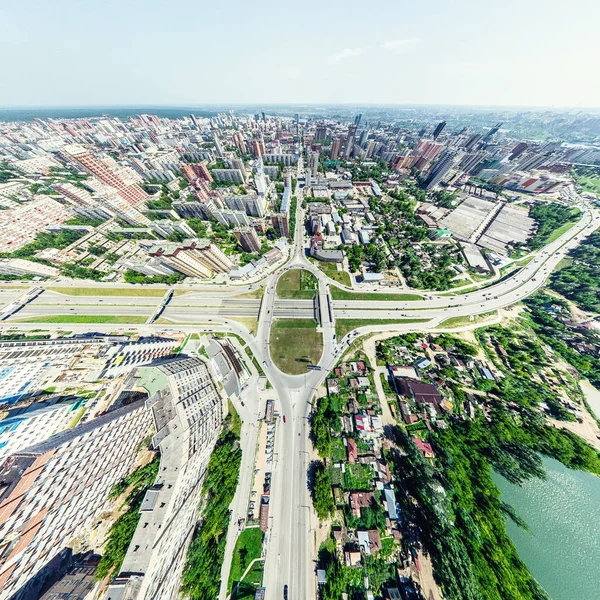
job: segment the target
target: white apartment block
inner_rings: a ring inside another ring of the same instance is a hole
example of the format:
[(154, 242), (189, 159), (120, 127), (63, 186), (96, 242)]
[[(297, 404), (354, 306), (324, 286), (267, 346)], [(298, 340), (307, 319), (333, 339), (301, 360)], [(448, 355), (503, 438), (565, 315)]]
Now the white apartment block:
[(0, 498), (0, 600), (13, 599), (24, 600), (28, 598), (27, 583), (43, 572), (44, 567), (66, 546), (83, 533), (103, 507), (111, 487), (130, 472), (136, 459), (138, 445), (146, 436), (152, 423), (151, 414), (145, 406), (145, 401), (140, 401), (118, 409), (14, 454), (5, 461), (0, 471), (0, 478), (4, 484)]
[(16, 410), (17, 414), (8, 417), (0, 421), (0, 466), (9, 455), (20, 451), (34, 444), (45, 440), (69, 427), (76, 417), (74, 413), (83, 401), (74, 400), (73, 401), (50, 404), (42, 403), (33, 405), (22, 411)]
[(95, 348), (99, 342), (75, 340), (53, 340), (49, 341), (28, 341), (0, 342), (0, 402), (14, 403), (26, 394), (43, 389), (51, 383), (55, 377), (69, 367), (77, 355), (83, 353), (86, 347), (93, 343)]
[(42, 196), (18, 207), (0, 211), (0, 252), (11, 252), (20, 248), (35, 239), (36, 235), (50, 225), (62, 224), (72, 217), (72, 212), (66, 207), (49, 197)]
[(265, 164), (274, 163), (279, 164), (283, 164), (283, 166), (291, 166), (297, 163), (298, 159), (298, 155), (294, 154), (282, 153), (265, 153), (262, 158)]
[(244, 211), (247, 215), (262, 218), (265, 213), (265, 205), (266, 203), (264, 197), (254, 194), (247, 194), (249, 195), (229, 196), (224, 196), (224, 203), (228, 208), (233, 210)]
[(228, 182), (232, 183), (243, 184), (245, 180), (244, 175), (241, 170), (236, 168), (237, 169), (213, 169), (211, 173), (213, 177), (216, 181)]
[(118, 576), (109, 587), (106, 597), (127, 598), (131, 600), (175, 600), (180, 598), (180, 582), (186, 555), (197, 521), (202, 483), (209, 460), (221, 428), (223, 417), (223, 400), (219, 394), (207, 365), (199, 357), (173, 361), (152, 369), (152, 377), (163, 386), (148, 402), (152, 410), (156, 432), (152, 444), (161, 450), (159, 473), (154, 484), (147, 492), (141, 507), (141, 517)]

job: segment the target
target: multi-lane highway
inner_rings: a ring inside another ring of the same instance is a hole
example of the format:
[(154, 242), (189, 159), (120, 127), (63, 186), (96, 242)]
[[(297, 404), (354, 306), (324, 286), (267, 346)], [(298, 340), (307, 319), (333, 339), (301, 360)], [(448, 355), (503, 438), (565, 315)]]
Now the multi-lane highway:
[[(272, 385), (280, 420), (275, 441), (270, 513), (264, 582), (267, 600), (283, 598), (283, 586), (288, 586), (290, 600), (314, 599), (316, 592), (313, 560), (316, 554), (314, 528), (316, 524), (307, 483), (307, 474), (311, 453), (308, 418), (314, 393), (357, 332), (350, 332), (341, 341), (335, 338), (335, 319), (426, 319), (420, 323), (359, 327), (359, 333), (387, 330), (404, 331), (435, 328), (447, 318), (480, 314), (510, 306), (539, 289), (566, 253), (594, 231), (600, 223), (600, 212), (569, 191), (573, 204), (581, 208), (584, 216), (571, 229), (535, 255), (530, 262), (510, 276), (473, 292), (454, 296), (425, 292), (421, 301), (396, 301), (373, 299), (331, 300), (330, 290), (334, 283), (305, 257), (304, 214), (302, 207), (302, 190), (298, 188), (297, 216), (294, 243), (289, 262), (261, 282), (244, 288), (200, 287), (195, 291), (174, 296), (160, 316), (174, 323), (173, 327), (189, 331), (229, 331), (242, 337), (258, 360)], [(308, 318), (314, 316), (311, 300), (287, 300), (276, 298), (276, 286), (279, 275), (292, 268), (305, 268), (317, 277), (321, 313), (324, 350), (320, 363), (321, 369), (297, 376), (283, 374), (271, 361), (269, 347), (270, 326), (277, 317)], [(0, 329), (15, 325), (15, 320), (61, 314), (136, 316), (149, 317), (162, 301), (162, 297), (134, 296), (69, 296), (53, 291), (46, 291), (1, 325)], [(24, 291), (8, 289), (0, 290), (0, 303), (8, 304)], [(257, 319), (256, 332), (253, 336), (235, 318)], [(141, 330), (156, 331), (167, 325), (154, 324), (138, 326)], [(243, 297), (260, 287), (265, 288), (262, 298)], [(89, 329), (89, 325), (68, 324), (68, 330)], [(99, 330), (111, 330), (111, 325), (95, 326)], [(20, 328), (39, 327), (39, 322), (34, 325), (19, 324)]]

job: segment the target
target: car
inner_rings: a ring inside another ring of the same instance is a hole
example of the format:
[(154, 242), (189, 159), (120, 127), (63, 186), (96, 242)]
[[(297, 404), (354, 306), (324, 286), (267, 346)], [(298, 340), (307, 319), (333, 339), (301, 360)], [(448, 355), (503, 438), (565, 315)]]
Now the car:
[(257, 493), (256, 489), (255, 491), (254, 489), (251, 494), (251, 497), (254, 498), (256, 497)]
[(288, 600), (288, 597), (289, 589), (287, 584), (285, 584), (283, 590), (283, 596), (284, 600)]
[(286, 417), (284, 414), (283, 419), (284, 425), (286, 422)]

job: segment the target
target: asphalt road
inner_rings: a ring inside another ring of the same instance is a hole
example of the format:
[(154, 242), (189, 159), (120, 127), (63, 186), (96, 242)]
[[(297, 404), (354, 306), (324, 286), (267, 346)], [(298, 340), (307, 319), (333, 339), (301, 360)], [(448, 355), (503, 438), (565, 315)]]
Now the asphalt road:
[[(174, 297), (161, 316), (189, 325), (174, 324), (173, 329), (189, 331), (222, 331), (235, 333), (245, 340), (273, 386), (272, 394), (280, 420), (275, 440), (269, 529), (267, 533), (266, 560), (264, 582), (267, 600), (283, 598), (283, 586), (288, 585), (290, 600), (310, 600), (316, 597), (314, 530), (315, 522), (307, 481), (311, 447), (309, 439), (308, 417), (314, 392), (357, 334), (385, 330), (407, 331), (436, 328), (444, 319), (480, 314), (509, 306), (538, 290), (566, 253), (594, 231), (600, 223), (600, 212), (577, 197), (574, 191), (568, 191), (573, 203), (583, 210), (583, 218), (561, 237), (536, 254), (532, 261), (513, 275), (486, 288), (463, 295), (442, 296), (434, 292), (425, 294), (425, 300), (407, 302), (369, 301), (336, 301), (332, 303), (335, 318), (362, 319), (428, 319), (423, 323), (402, 323), (392, 326), (363, 326), (338, 341), (335, 337), (335, 324), (329, 318), (327, 307), (329, 288), (333, 283), (325, 274), (308, 261), (304, 253), (304, 212), (301, 207), (302, 189), (296, 188), (298, 200), (295, 239), (290, 261), (259, 283), (244, 288), (204, 290)], [(296, 376), (284, 374), (271, 362), (268, 337), (275, 317), (312, 317), (312, 301), (277, 299), (275, 291), (278, 277), (288, 269), (300, 267), (311, 271), (318, 280), (324, 348), (319, 370)], [(146, 297), (68, 297), (47, 291), (1, 325), (0, 329), (15, 328), (14, 319), (57, 314), (149, 315), (162, 299)], [(251, 336), (246, 328), (227, 317), (252, 317), (258, 319), (255, 337)], [(232, 296), (262, 287), (266, 288), (262, 299), (237, 299)], [(166, 325), (136, 325), (136, 329), (151, 332), (165, 330)], [(9, 303), (13, 298), (13, 290), (0, 290), (0, 302)], [(87, 331), (91, 325), (68, 324), (62, 328), (72, 331)], [(93, 325), (97, 331), (113, 330), (115, 325)], [(252, 436), (245, 432), (242, 444), (252, 446)], [(245, 473), (240, 482), (241, 498), (247, 485)], [(18, 324), (19, 329), (40, 327), (36, 325)], [(254, 417), (242, 411), (247, 432), (246, 422)], [(237, 512), (245, 501), (234, 500)], [(200, 327), (192, 323), (207, 323)]]

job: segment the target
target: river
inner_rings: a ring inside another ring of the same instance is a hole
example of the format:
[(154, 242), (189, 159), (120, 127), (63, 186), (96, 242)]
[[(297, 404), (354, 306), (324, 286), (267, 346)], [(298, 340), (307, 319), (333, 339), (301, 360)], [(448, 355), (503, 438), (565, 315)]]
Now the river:
[(523, 531), (511, 521), (507, 521), (507, 532), (517, 547), (519, 555), (534, 576), (554, 600), (598, 600), (600, 596), (600, 478), (585, 472), (568, 469), (554, 459), (543, 458), (544, 466), (548, 474), (547, 480), (532, 479), (521, 487), (511, 484), (504, 478), (495, 474), (493, 479), (502, 492), (502, 500), (512, 505), (529, 526), (530, 532)]

